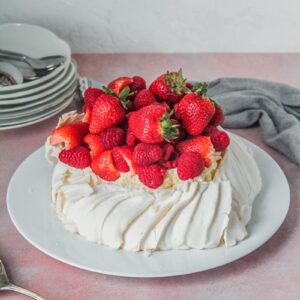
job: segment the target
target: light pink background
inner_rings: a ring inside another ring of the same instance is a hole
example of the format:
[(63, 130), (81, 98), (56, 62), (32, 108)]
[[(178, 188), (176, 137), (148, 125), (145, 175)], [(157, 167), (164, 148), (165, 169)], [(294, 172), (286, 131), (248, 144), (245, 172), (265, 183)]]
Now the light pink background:
[[(6, 206), (6, 190), (10, 179), (17, 166), (31, 153), (42, 145), (57, 121), (57, 116), (39, 124), (19, 129), (0, 132), (0, 257), (5, 263), (12, 280), (17, 284), (36, 291), (50, 300), (113, 299), (252, 299), (300, 299), (300, 167), (292, 163), (282, 155), (263, 143), (259, 128), (232, 130), (236, 133), (247, 138), (269, 153), (278, 163), (288, 178), (291, 190), (291, 204), (287, 218), (277, 233), (262, 247), (245, 257), (228, 265), (204, 272), (183, 276), (159, 279), (139, 279), (115, 277), (84, 271), (54, 260), (33, 247), (16, 231), (9, 217)], [(115, 77), (123, 75), (142, 75), (148, 80), (168, 69), (170, 70), (182, 67), (187, 77), (192, 80), (209, 80), (224, 76), (253, 77), (284, 82), (300, 88), (300, 54), (185, 54), (163, 55), (159, 54), (97, 55), (73, 55), (77, 61), (80, 75), (97, 79), (104, 83)], [(14, 300), (23, 298), (23, 296), (9, 292), (0, 292), (0, 299)], [(67, 110), (74, 108), (70, 106)]]

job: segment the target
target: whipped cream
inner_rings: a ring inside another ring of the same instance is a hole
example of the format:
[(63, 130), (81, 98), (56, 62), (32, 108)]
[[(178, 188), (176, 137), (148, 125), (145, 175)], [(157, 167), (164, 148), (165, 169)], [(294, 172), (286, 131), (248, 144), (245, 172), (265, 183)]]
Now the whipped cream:
[(174, 249), (194, 249), (214, 248), (224, 243), (227, 247), (232, 246), (247, 236), (246, 226), (251, 217), (252, 204), (262, 185), (260, 174), (250, 150), (237, 138), (230, 134), (231, 142), (226, 154), (219, 165), (212, 180), (207, 181), (202, 176), (193, 180), (181, 181), (169, 188), (161, 188), (154, 190), (125, 186), (122, 179), (111, 183), (103, 181), (88, 168), (81, 170), (73, 168), (60, 162), (57, 158), (60, 148), (49, 144), (49, 138), (46, 143), (46, 157), (54, 166), (52, 181), (52, 199), (54, 208), (58, 216), (68, 230), (74, 233), (78, 233), (88, 240), (117, 249), (124, 249), (134, 251), (148, 251)]

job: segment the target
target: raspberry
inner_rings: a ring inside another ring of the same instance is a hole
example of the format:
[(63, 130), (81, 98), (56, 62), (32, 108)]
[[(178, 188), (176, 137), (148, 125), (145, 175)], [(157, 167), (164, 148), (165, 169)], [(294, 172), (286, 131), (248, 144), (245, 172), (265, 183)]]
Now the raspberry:
[(136, 143), (137, 140), (130, 130), (129, 128), (128, 128), (126, 136), (126, 144), (131, 147), (134, 147)]
[(192, 152), (185, 152), (179, 157), (178, 162), (177, 171), (178, 177), (182, 180), (186, 180), (191, 179), (200, 175), (202, 172), (204, 168), (204, 160), (198, 153)]
[(209, 124), (216, 127), (217, 126), (221, 125), (224, 121), (224, 115), (222, 110), (220, 106), (216, 104), (215, 105), (215, 113)]
[(59, 160), (64, 163), (72, 167), (80, 169), (83, 169), (89, 166), (90, 166), (91, 160), (89, 150), (84, 147), (80, 145), (77, 146), (69, 150), (62, 150), (59, 154)]
[(217, 129), (214, 129), (211, 134), (210, 136), (212, 144), (213, 144), (215, 151), (224, 151), (228, 146), (230, 142), (230, 138), (229, 137), (225, 131), (221, 131)]
[(120, 146), (124, 144), (125, 144), (125, 131), (122, 129), (117, 127), (113, 127), (108, 129), (100, 133), (100, 139), (105, 149), (109, 150), (113, 148), (113, 147)]
[(146, 88), (146, 83), (144, 79), (142, 77), (138, 76), (134, 76), (132, 79), (133, 81), (129, 86), (131, 91), (134, 92), (138, 92)]
[(140, 181), (145, 185), (150, 188), (155, 189), (159, 187), (163, 182), (166, 171), (164, 168), (157, 164), (151, 164), (153, 165), (145, 166), (137, 166), (137, 173)]
[(141, 166), (150, 165), (158, 161), (162, 158), (163, 154), (163, 152), (160, 146), (156, 145), (143, 143), (140, 143), (136, 146), (135, 146), (133, 154), (133, 158), (134, 162)]

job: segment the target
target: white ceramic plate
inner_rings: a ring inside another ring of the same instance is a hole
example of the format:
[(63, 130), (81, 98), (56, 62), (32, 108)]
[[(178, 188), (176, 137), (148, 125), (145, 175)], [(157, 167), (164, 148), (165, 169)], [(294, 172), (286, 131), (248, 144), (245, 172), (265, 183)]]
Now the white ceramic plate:
[(48, 119), (53, 116), (59, 113), (67, 107), (68, 107), (73, 100), (75, 95), (76, 87), (74, 91), (74, 92), (70, 95), (65, 98), (64, 98), (63, 102), (58, 105), (55, 106), (45, 112), (32, 116), (29, 118), (25, 120), (23, 119), (22, 121), (5, 126), (0, 126), (0, 131), (8, 130), (13, 129), (24, 127), (38, 123)]
[(39, 120), (45, 116), (52, 113), (53, 112), (57, 110), (62, 106), (64, 106), (65, 102), (63, 102), (71, 96), (69, 95), (73, 95), (78, 85), (77, 80), (74, 80), (67, 90), (63, 92), (63, 93), (59, 95), (60, 101), (53, 106), (48, 107), (48, 106), (43, 108), (46, 108), (30, 114), (14, 118), (8, 119), (0, 119), (0, 129), (6, 128), (8, 126), (13, 126), (30, 122), (37, 120)]
[[(59, 38), (52, 32), (44, 28), (38, 26), (18, 23), (10, 23), (6, 24), (0, 25), (0, 44), (2, 49), (26, 54), (34, 58), (38, 58), (46, 56), (57, 55), (62, 55), (66, 57), (66, 65), (70, 64), (71, 54), (71, 50), (69, 46), (66, 42)], [(27, 89), (45, 82), (54, 77), (65, 67), (62, 66), (45, 76), (37, 80), (17, 85), (2, 87), (0, 90), (0, 94), (19, 90)]]
[(65, 75), (65, 77), (56, 84), (49, 88), (45, 90), (41, 91), (39, 91), (35, 94), (19, 98), (7, 99), (0, 99), (0, 106), (5, 105), (10, 105), (26, 103), (35, 101), (48, 96), (52, 94), (56, 93), (66, 86), (76, 75), (76, 70), (74, 65), (70, 63), (70, 67)]
[(280, 168), (274, 160), (262, 150), (253, 144), (243, 139), (252, 149), (262, 174), (263, 184), (263, 189), (255, 201), (253, 209), (253, 216), (248, 228), (250, 236), (235, 246), (230, 248), (221, 247), (213, 249), (201, 250), (159, 251), (147, 256), (140, 252), (118, 251), (89, 242), (79, 235), (72, 234), (64, 229), (51, 206), (51, 168), (45, 159), (44, 147), (42, 147), (28, 157), (18, 168), (14, 174), (8, 186), (7, 199), (8, 211), (13, 222), (21, 234), (34, 246), (50, 256), (68, 264), (87, 270), (113, 275), (133, 277), (162, 277), (188, 274), (205, 270), (227, 264), (248, 254), (266, 242), (279, 228), (286, 216), (289, 206), (290, 197), (288, 184), (285, 176)]
[(7, 120), (14, 122), (15, 120), (13, 119), (28, 118), (36, 114), (45, 112), (54, 107), (56, 107), (64, 102), (66, 98), (69, 98), (74, 92), (77, 86), (77, 82), (74, 82), (70, 89), (64, 92), (60, 95), (53, 98), (46, 102), (39, 105), (15, 112), (4, 113), (0, 113), (0, 125), (1, 127), (1, 122)]

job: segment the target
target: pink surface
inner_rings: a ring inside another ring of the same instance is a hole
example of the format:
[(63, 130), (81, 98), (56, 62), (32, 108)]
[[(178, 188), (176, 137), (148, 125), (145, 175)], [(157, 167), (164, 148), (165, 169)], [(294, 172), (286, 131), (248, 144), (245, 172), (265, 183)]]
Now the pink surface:
[[(259, 128), (243, 129), (232, 131), (250, 140), (269, 153), (278, 163), (288, 178), (291, 190), (291, 205), (287, 218), (277, 233), (263, 246), (251, 254), (231, 264), (211, 270), (190, 275), (160, 279), (134, 279), (108, 276), (81, 270), (54, 260), (33, 247), (16, 231), (9, 217), (6, 206), (6, 190), (10, 179), (17, 166), (31, 153), (42, 145), (57, 121), (57, 116), (39, 124), (15, 130), (0, 132), (0, 257), (5, 263), (13, 282), (21, 286), (37, 291), (46, 298), (55, 300), (72, 299), (217, 299), (300, 299), (300, 223), (300, 167), (292, 163), (282, 155), (263, 143)], [(300, 88), (300, 54), (184, 54), (162, 55), (158, 54), (122, 55), (73, 55), (78, 63), (79, 74), (97, 79), (104, 83), (117, 76), (141, 74), (149, 81), (156, 75), (167, 69), (177, 69), (183, 66), (186, 76), (192, 80), (209, 80), (224, 76), (253, 77), (284, 82)], [(0, 292), (0, 299), (15, 300), (24, 297), (14, 293)]]

